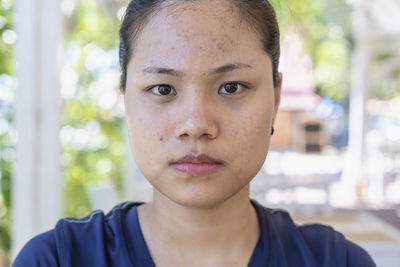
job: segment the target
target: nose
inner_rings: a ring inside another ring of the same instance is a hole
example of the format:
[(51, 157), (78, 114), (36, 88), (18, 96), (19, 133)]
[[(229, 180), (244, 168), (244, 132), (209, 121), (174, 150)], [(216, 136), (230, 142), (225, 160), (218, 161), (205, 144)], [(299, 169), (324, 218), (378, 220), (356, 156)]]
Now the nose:
[(184, 100), (180, 103), (176, 127), (175, 128), (175, 134), (178, 139), (185, 139), (190, 138), (198, 140), (201, 139), (215, 139), (218, 135), (219, 131), (218, 127), (218, 123), (216, 111), (213, 104), (211, 100), (204, 95), (194, 92), (191, 96)]

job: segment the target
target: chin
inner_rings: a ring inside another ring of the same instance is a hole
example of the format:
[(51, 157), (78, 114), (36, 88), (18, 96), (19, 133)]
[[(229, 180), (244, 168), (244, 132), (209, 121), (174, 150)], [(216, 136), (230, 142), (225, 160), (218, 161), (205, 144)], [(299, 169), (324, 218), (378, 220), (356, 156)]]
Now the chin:
[(181, 205), (181, 206), (200, 209), (211, 209), (220, 205), (229, 198), (225, 198), (220, 196), (202, 197), (193, 196), (189, 198), (181, 197), (183, 198), (170, 199), (173, 201), (177, 204)]
[(187, 185), (183, 188), (175, 187), (175, 190), (167, 191), (155, 189), (159, 192), (165, 197), (176, 204), (186, 207), (202, 209), (210, 209), (219, 206), (228, 200), (235, 196), (245, 188), (247, 184), (241, 185), (235, 185), (231, 183), (230, 185), (219, 185), (204, 183), (198, 183), (194, 184)]

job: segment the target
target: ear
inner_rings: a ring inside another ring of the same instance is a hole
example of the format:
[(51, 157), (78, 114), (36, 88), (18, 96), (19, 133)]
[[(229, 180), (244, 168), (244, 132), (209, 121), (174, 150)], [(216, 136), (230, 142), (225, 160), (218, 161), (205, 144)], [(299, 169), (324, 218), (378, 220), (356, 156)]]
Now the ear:
[(272, 125), (274, 125), (275, 120), (280, 104), (281, 97), (282, 81), (282, 74), (280, 71), (278, 74), (278, 84), (275, 88), (274, 86), (274, 100), (275, 100), (274, 104), (274, 108), (273, 121)]

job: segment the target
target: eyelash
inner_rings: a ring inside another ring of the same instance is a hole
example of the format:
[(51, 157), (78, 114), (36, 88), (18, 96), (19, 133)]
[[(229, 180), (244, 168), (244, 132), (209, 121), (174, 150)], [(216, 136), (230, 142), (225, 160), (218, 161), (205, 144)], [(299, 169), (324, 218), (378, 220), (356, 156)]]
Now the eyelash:
[(167, 84), (159, 84), (161, 85), (156, 85), (151, 87), (146, 91), (148, 91), (152, 92), (154, 95), (161, 96), (170, 96), (170, 94), (166, 95), (165, 95), (154, 93), (153, 89), (157, 89), (155, 88), (163, 86), (168, 87), (170, 87), (174, 93), (173, 95), (176, 95), (177, 94), (175, 89), (171, 86)]
[(243, 89), (239, 92), (235, 92), (231, 94), (227, 93), (227, 94), (224, 93), (224, 95), (232, 95), (240, 94), (244, 90), (250, 87), (242, 83), (238, 82), (228, 82), (226, 83), (225, 83), (221, 86), (220, 87), (218, 91), (220, 91), (225, 86), (229, 84), (233, 84), (238, 86), (239, 87), (243, 87)]
[[(249, 88), (249, 86), (244, 84), (240, 82), (226, 82), (219, 87), (218, 92), (225, 86), (229, 84), (233, 84), (239, 87), (239, 88), (242, 87), (244, 88), (238, 92), (230, 93), (232, 94), (226, 93), (221, 93), (224, 95), (235, 95), (240, 93), (244, 90)], [(174, 92), (172, 95), (176, 95), (177, 93), (175, 89), (171, 86), (167, 84), (161, 84), (153, 86), (146, 90), (151, 92), (155, 95), (160, 96), (172, 96), (170, 95), (172, 94), (165, 95), (154, 93), (153, 89), (155, 89), (161, 86), (163, 86), (170, 87)]]

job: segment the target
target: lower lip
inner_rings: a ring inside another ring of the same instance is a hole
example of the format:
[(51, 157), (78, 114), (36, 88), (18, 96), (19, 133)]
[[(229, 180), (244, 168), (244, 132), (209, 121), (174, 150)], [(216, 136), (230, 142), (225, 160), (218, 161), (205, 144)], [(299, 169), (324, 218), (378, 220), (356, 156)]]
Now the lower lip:
[(222, 164), (202, 163), (178, 163), (176, 164), (172, 164), (171, 167), (181, 172), (182, 172), (193, 175), (205, 175), (213, 173), (217, 171), (222, 165)]

